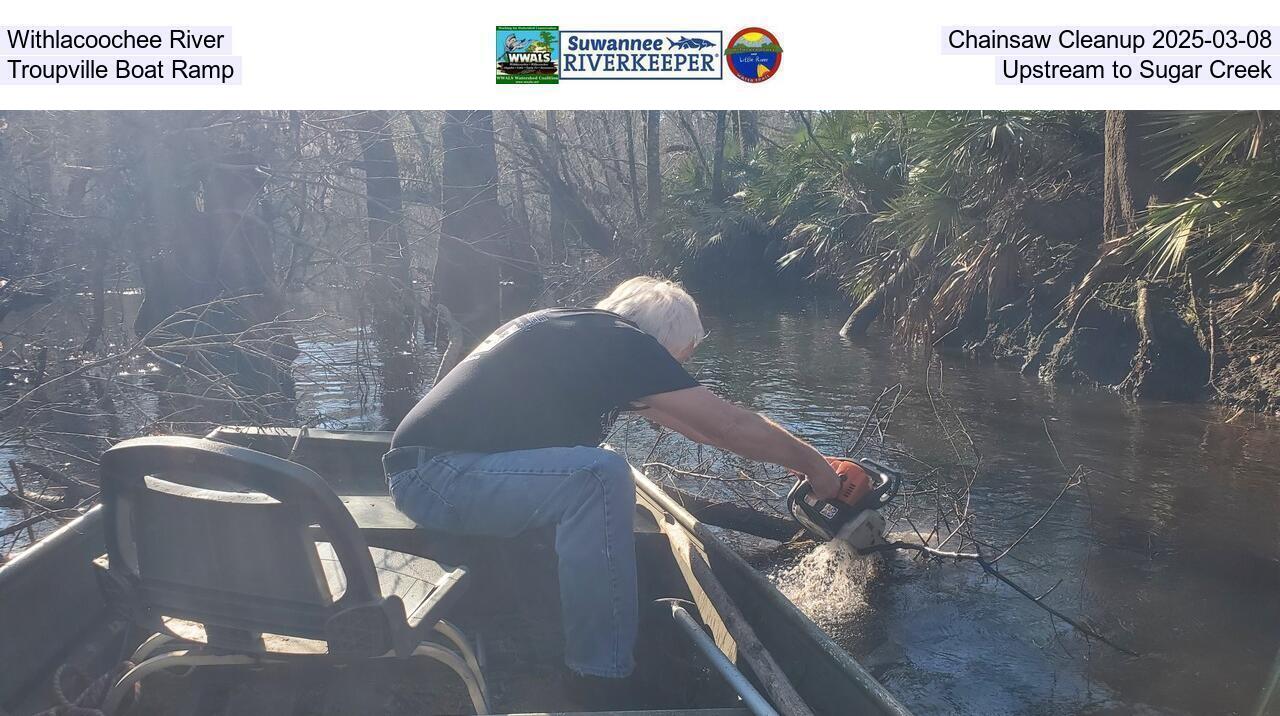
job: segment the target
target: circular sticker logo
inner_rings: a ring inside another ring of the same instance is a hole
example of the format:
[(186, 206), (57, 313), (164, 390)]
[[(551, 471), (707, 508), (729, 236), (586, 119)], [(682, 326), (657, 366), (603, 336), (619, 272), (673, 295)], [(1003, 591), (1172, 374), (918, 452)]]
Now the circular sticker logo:
[(782, 55), (782, 48), (774, 35), (765, 29), (757, 27), (750, 27), (742, 30), (733, 36), (725, 51), (725, 59), (732, 74), (741, 80), (751, 83), (763, 82), (775, 75), (780, 66)]

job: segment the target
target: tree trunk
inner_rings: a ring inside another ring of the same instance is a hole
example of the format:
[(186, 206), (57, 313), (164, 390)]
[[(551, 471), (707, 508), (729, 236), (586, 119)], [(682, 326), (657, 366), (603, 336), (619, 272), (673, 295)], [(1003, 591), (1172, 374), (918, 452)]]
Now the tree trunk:
[[(499, 324), (529, 311), (537, 299), (543, 287), (542, 275), (537, 252), (534, 245), (534, 235), (523, 206), (523, 188), (520, 184), (519, 171), (510, 171), (517, 179), (516, 195), (514, 205), (499, 205), (499, 210), (505, 222), (505, 248), (499, 263)], [(516, 129), (510, 121), (503, 130), (514, 134)], [(497, 163), (495, 146), (495, 168)]]
[(638, 223), (642, 217), (642, 211), (639, 186), (634, 123), (634, 114), (631, 110), (625, 113), (626, 121), (626, 145), (630, 191), (632, 199), (634, 215)]
[(1152, 176), (1139, 165), (1137, 146), (1137, 137), (1128, 112), (1122, 111), (1106, 111), (1105, 116), (1104, 139), (1103, 238), (1104, 244), (1129, 234), (1138, 226), (1137, 215), (1146, 205), (1151, 194)]
[(696, 169), (701, 172), (699, 179), (705, 179), (712, 171), (696, 129), (693, 125), (688, 112), (676, 112), (676, 118), (688, 139), (695, 158), (697, 160)]
[(606, 150), (606, 156), (613, 158), (607, 161), (603, 159), (599, 162), (602, 170), (606, 185), (606, 189), (609, 196), (617, 196), (621, 194), (626, 183), (625, 169), (623, 157), (624, 150), (619, 138), (613, 112), (601, 111), (590, 115), (598, 118), (600, 127), (607, 141)]
[[(552, 262), (557, 263), (565, 262), (567, 255), (567, 248), (573, 227), (567, 217), (562, 196), (556, 192), (549, 192), (549, 240)], [(546, 128), (550, 160), (558, 171), (562, 158), (562, 146), (559, 129), (557, 112), (549, 109), (546, 113)]]
[[(108, 262), (108, 237), (85, 233), (85, 240), (93, 245), (91, 253), (93, 257), (90, 268), (89, 289), (92, 299), (86, 336), (81, 345), (81, 351), (94, 352), (103, 332), (105, 323), (105, 274)], [(89, 186), (90, 176), (87, 171), (80, 171), (73, 176), (68, 184), (65, 212), (69, 216), (78, 216), (83, 212), (84, 200)], [(70, 246), (76, 239), (74, 230), (69, 224), (60, 233), (59, 239), (63, 246)]]
[(757, 112), (750, 110), (741, 110), (737, 112), (738, 118), (739, 135), (743, 157), (748, 157), (756, 151), (760, 138)]
[(505, 251), (499, 263), (500, 297), (500, 323), (528, 312), (533, 307), (543, 287), (542, 276), (533, 244), (533, 236), (527, 225), (522, 224), (513, 218), (508, 219), (507, 243)]
[(26, 160), (30, 186), (30, 212), (27, 218), (27, 232), (30, 238), (31, 252), (30, 256), (32, 273), (46, 275), (59, 263), (59, 246), (55, 245), (53, 230), (56, 217), (53, 183), (54, 131), (48, 122), (33, 122), (28, 129), (30, 136), (29, 152)]
[(405, 113), (413, 129), (413, 136), (420, 152), (422, 169), (427, 175), (421, 178), (427, 185), (414, 192), (416, 199), (434, 207), (438, 208), (441, 197), (440, 183), (440, 175), (435, 169), (437, 158), (436, 148), (432, 145), (429, 139), (429, 129), (425, 111), (409, 111)]
[(536, 172), (553, 202), (558, 201), (566, 222), (571, 226), (571, 233), (580, 238), (582, 242), (604, 255), (614, 252), (613, 239), (615, 232), (605, 225), (582, 199), (582, 191), (567, 170), (567, 164), (553, 159), (551, 147), (547, 145), (522, 112), (513, 113), (513, 120), (529, 153), (530, 167)]
[(1116, 280), (1126, 273), (1125, 261), (1117, 254), (1119, 240), (1133, 232), (1139, 225), (1139, 215), (1145, 210), (1158, 187), (1157, 176), (1142, 162), (1141, 139), (1135, 120), (1139, 113), (1124, 111), (1106, 111), (1104, 128), (1103, 235), (1098, 256), (1093, 266), (1069, 297), (1063, 313), (1069, 325), (1074, 323), (1086, 299), (1102, 284)]
[(661, 158), (660, 135), (661, 111), (650, 110), (646, 112), (645, 131), (646, 153), (646, 172), (647, 176), (646, 189), (647, 204), (645, 218), (651, 224), (659, 221), (661, 217), (662, 205)]
[(80, 347), (82, 352), (92, 352), (96, 351), (98, 343), (101, 339), (105, 328), (105, 275), (109, 261), (107, 249), (107, 241), (105, 237), (99, 237), (100, 239), (94, 252), (94, 264), (90, 270), (89, 291), (92, 297), (92, 302), (90, 310), (90, 320), (85, 337)]
[(465, 348), (463, 354), (499, 326), (501, 313), (499, 260), (505, 253), (509, 228), (506, 215), (498, 199), (498, 173), (492, 111), (447, 111), (442, 128), (442, 208), (441, 237), (434, 279), (436, 301), (448, 308), (460, 327), (462, 335), (450, 335), (450, 344), (461, 342)]
[(727, 126), (727, 119), (728, 111), (720, 110), (715, 112), (715, 133), (713, 161), (711, 183), (711, 199), (713, 203), (720, 203), (724, 200), (726, 193), (723, 176), (724, 172)]
[(396, 426), (416, 401), (419, 387), (418, 372), (413, 348), (417, 301), (413, 290), (409, 247), (404, 225), (402, 188), (398, 158), (391, 129), (393, 118), (387, 111), (360, 113), (358, 120), (361, 136), (362, 157), (366, 180), (366, 199), (370, 269), (365, 291), (381, 363), (382, 383), (382, 414), (387, 428)]
[(522, 172), (515, 171), (515, 193), (508, 254), (511, 260), (501, 268), (502, 282), (507, 289), (502, 298), (502, 321), (528, 311), (534, 306), (543, 288), (543, 278), (538, 253), (535, 247), (535, 233), (529, 215), (526, 192)]
[[(256, 155), (245, 152), (228, 153), (215, 143), (211, 130), (192, 128), (207, 118), (198, 113), (128, 116), (121, 131), (133, 133), (145, 230), (135, 234), (134, 243), (145, 295), (134, 328), (168, 364), (175, 389), (171, 394), (187, 391), (188, 399), (208, 409), (209, 420), (287, 418), (292, 415), (293, 384), (291, 365), (298, 353), (291, 331), (276, 321), (284, 311), (284, 299), (275, 283), (274, 254), (271, 237), (257, 210), (266, 178)], [(193, 341), (198, 347), (173, 341)]]

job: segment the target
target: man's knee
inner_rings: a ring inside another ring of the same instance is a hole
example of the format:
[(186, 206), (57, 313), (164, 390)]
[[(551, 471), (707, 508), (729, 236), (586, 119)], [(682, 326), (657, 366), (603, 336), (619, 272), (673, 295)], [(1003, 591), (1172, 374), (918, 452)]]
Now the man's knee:
[(606, 488), (612, 491), (620, 489), (627, 490), (633, 489), (634, 485), (631, 474), (631, 467), (626, 458), (614, 451), (601, 448), (594, 448), (590, 468), (602, 482)]

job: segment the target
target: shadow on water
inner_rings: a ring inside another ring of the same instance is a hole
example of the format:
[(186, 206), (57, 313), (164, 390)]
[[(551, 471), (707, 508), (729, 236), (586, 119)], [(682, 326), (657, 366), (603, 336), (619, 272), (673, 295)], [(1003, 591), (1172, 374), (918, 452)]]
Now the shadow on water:
[[(1231, 412), (1211, 406), (1134, 402), (1087, 388), (1040, 385), (1012, 370), (956, 357), (944, 361), (943, 388), (983, 454), (983, 470), (972, 493), (981, 535), (998, 544), (1015, 539), (1058, 493), (1065, 477), (1044, 430), (1046, 423), (1068, 467), (1084, 464), (1093, 469), (1084, 488), (1073, 490), (1003, 565), (1011, 576), (1042, 592), (1062, 580), (1050, 599), (1144, 654), (1134, 659), (1085, 640), (971, 565), (925, 565), (900, 557), (871, 573), (826, 569), (840, 578), (862, 580), (848, 598), (863, 605), (835, 622), (813, 615), (909, 705), (921, 713), (1042, 714), (1109, 713), (1251, 713), (1280, 640), (1280, 485), (1280, 422), (1250, 415), (1225, 424)], [(925, 459), (945, 460), (951, 448), (942, 440), (925, 390), (926, 356), (912, 354), (875, 337), (852, 343), (836, 335), (843, 317), (812, 306), (771, 315), (755, 310), (709, 312), (710, 336), (694, 362), (702, 380), (725, 395), (765, 412), (827, 450), (837, 450), (884, 387), (900, 382), (910, 394), (895, 412), (891, 433), (896, 446)]]

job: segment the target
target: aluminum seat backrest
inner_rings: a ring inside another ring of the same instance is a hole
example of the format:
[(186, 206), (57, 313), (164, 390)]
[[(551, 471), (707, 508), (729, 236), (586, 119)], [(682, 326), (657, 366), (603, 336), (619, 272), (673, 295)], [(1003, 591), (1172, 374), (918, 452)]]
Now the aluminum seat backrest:
[[(100, 464), (110, 573), (127, 594), (134, 617), (156, 631), (165, 631), (161, 617), (174, 617), (204, 624), (211, 644), (244, 645), (263, 632), (327, 640), (331, 620), (343, 610), (373, 608), (374, 613), (387, 613), (367, 546), (342, 502), (319, 476), (301, 465), (246, 448), (191, 437), (148, 437), (125, 441), (105, 453)], [(312, 525), (319, 525), (337, 555), (347, 586), (341, 595), (331, 595), (317, 552)], [(372, 630), (379, 636), (368, 650), (390, 649), (391, 624)]]

